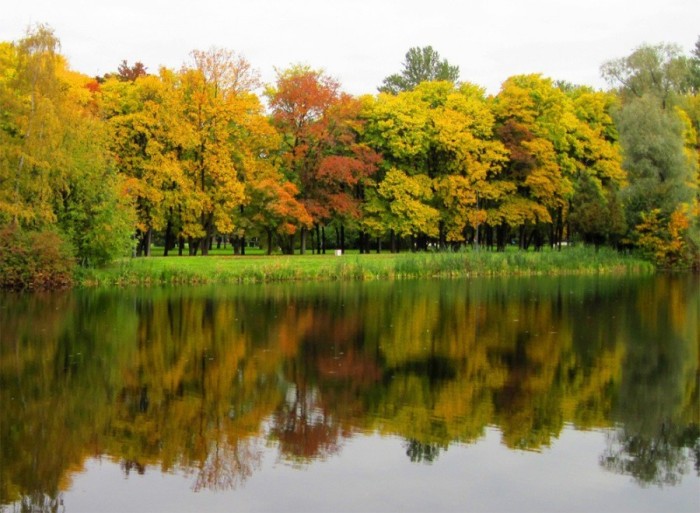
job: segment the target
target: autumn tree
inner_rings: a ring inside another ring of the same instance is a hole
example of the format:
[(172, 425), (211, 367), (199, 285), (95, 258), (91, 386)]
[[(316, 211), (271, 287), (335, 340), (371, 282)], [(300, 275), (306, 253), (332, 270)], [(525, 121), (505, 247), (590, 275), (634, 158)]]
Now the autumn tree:
[(442, 248), (447, 243), (464, 243), (470, 238), (478, 248), (480, 227), (485, 224), (489, 208), (500, 201), (508, 189), (504, 184), (500, 175), (507, 158), (506, 150), (502, 143), (496, 140), (494, 131), (495, 119), (483, 89), (472, 84), (465, 83), (457, 87), (445, 82), (420, 84), (415, 90), (429, 107), (429, 118), (432, 140), (428, 155), (430, 166), (429, 175), (433, 177), (433, 187), (436, 192), (435, 207), (440, 211), (439, 242)]
[(596, 91), (586, 87), (558, 84), (571, 101), (571, 106), (578, 122), (573, 124), (567, 136), (569, 140), (569, 154), (572, 159), (574, 167), (572, 178), (574, 191), (570, 199), (568, 221), (569, 235), (579, 236), (587, 243), (592, 243), (597, 247), (605, 243), (617, 245), (626, 230), (620, 189), (626, 184), (627, 175), (622, 166), (622, 157), (619, 142), (619, 137), (612, 113), (617, 103), (615, 96), (611, 93)]
[[(338, 220), (342, 230), (343, 223), (358, 217), (359, 186), (363, 178), (373, 173), (377, 156), (358, 140), (360, 104), (356, 100), (341, 92), (339, 83), (321, 71), (313, 70), (305, 66), (294, 66), (278, 73), (276, 84), (266, 90), (272, 112), (272, 120), (282, 138), (281, 158), (283, 171), (290, 180), (298, 186), (302, 203), (311, 216), (316, 232), (317, 249), (321, 250), (325, 226), (334, 219)], [(306, 227), (301, 225), (301, 253), (306, 251)]]
[(195, 192), (189, 205), (183, 211), (183, 233), (189, 239), (191, 253), (198, 246), (204, 256), (208, 254), (209, 246), (215, 233), (230, 234), (235, 228), (234, 220), (245, 199), (244, 186), (236, 155), (239, 150), (238, 141), (232, 136), (241, 118), (251, 111), (260, 112), (260, 104), (249, 89), (256, 83), (256, 76), (245, 60), (230, 52), (213, 49), (206, 52), (193, 52), (194, 63), (193, 67), (183, 69), (181, 73), (185, 101), (183, 110), (184, 122), (190, 135), (189, 145), (182, 158), (185, 172)]
[(59, 42), (49, 27), (40, 25), (28, 32), (26, 37), (17, 43), (0, 45), (0, 97), (4, 107), (1, 115), (0, 136), (0, 222), (16, 224), (26, 230), (39, 230), (55, 225), (75, 248), (79, 261), (84, 265), (98, 265), (128, 252), (130, 225), (130, 206), (122, 194), (124, 184), (116, 174), (106, 149), (106, 134), (100, 121), (95, 115), (96, 89), (92, 79), (70, 70), (65, 59), (59, 52)]
[(101, 85), (103, 115), (106, 119), (111, 134), (110, 145), (120, 172), (126, 179), (126, 190), (133, 200), (137, 211), (136, 231), (137, 241), (137, 255), (149, 256), (154, 232), (165, 229), (172, 223), (173, 209), (177, 209), (188, 187), (180, 161), (180, 157), (188, 136), (182, 129), (180, 99), (178, 95), (176, 74), (163, 68), (157, 76), (142, 76), (133, 81), (123, 81), (114, 77), (109, 79)]
[(400, 73), (390, 75), (383, 80), (383, 84), (378, 88), (380, 92), (395, 94), (412, 89), (422, 82), (429, 81), (446, 81), (456, 84), (459, 79), (459, 66), (450, 65), (446, 59), (441, 59), (440, 54), (430, 46), (425, 47), (412, 47), (407, 51)]
[[(516, 194), (505, 199), (493, 213), (491, 219), (498, 228), (498, 245), (502, 247), (510, 231), (516, 229), (520, 247), (527, 248), (532, 242), (539, 248), (548, 236), (551, 245), (558, 245), (562, 241), (573, 199), (578, 190), (587, 191), (574, 202), (580, 207), (583, 201), (592, 201), (618, 208), (615, 197), (617, 190), (624, 181), (624, 173), (621, 168), (617, 136), (610, 113), (612, 104), (609, 96), (582, 88), (560, 84), (556, 85), (549, 79), (536, 75), (509, 77), (494, 101), (498, 136), (511, 154), (504, 176), (514, 185)], [(606, 228), (603, 236), (613, 228)]]
[[(434, 226), (418, 223), (426, 229), (410, 234), (420, 240), (419, 247), (427, 248), (427, 238), (435, 238), (443, 248), (447, 242), (464, 243), (469, 236), (468, 231), (474, 234), (485, 220), (487, 201), (500, 197), (504, 191), (497, 177), (506, 158), (505, 147), (494, 137), (494, 118), (482, 89), (470, 84), (455, 85), (444, 82), (423, 82), (410, 91), (401, 92), (396, 95), (382, 94), (373, 102), (368, 103), (365, 113), (367, 124), (364, 136), (367, 142), (384, 156), (384, 172), (395, 169), (427, 185), (420, 188), (423, 192), (412, 197), (421, 200), (428, 209), (422, 212), (438, 212), (437, 219), (431, 213), (427, 218)], [(366, 206), (367, 218), (364, 223), (373, 232), (381, 231), (383, 212), (389, 213), (394, 208), (385, 194), (377, 194)], [(376, 186), (386, 192), (386, 184), (382, 185), (382, 177), (377, 177)], [(384, 231), (394, 230), (385, 224)]]
[(118, 67), (117, 78), (122, 81), (135, 81), (137, 78), (142, 77), (147, 75), (147, 68), (142, 62), (138, 61), (133, 65), (131, 67), (126, 60), (122, 60), (122, 61)]

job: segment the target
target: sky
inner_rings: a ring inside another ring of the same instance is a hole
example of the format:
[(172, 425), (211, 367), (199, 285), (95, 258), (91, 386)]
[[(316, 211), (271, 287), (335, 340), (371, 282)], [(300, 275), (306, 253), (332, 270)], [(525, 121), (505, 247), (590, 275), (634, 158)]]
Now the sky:
[(553, 79), (600, 88), (607, 87), (598, 70), (605, 61), (628, 55), (641, 44), (676, 43), (688, 54), (700, 35), (700, 0), (352, 0), (188, 0), (127, 0), (104, 2), (96, 0), (2, 0), (7, 3), (0, 18), (0, 42), (21, 40), (29, 27), (43, 22), (53, 28), (72, 69), (93, 76), (115, 71), (122, 60), (143, 62), (151, 73), (163, 66), (176, 69), (191, 61), (190, 52), (215, 47), (233, 50), (247, 59), (267, 83), (275, 82), (276, 71), (300, 63), (322, 70), (339, 81), (343, 90), (354, 95), (375, 94), (384, 77), (400, 71), (407, 51), (413, 47), (431, 46), (444, 58), (460, 68), (460, 79), (484, 87), (491, 94), (496, 94), (504, 80), (516, 74), (540, 73)]

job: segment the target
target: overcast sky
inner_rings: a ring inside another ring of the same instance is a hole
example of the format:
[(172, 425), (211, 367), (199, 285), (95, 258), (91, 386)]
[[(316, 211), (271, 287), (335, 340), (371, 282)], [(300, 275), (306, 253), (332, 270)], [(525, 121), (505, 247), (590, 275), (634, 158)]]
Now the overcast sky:
[(385, 76), (399, 71), (406, 52), (410, 47), (431, 45), (442, 57), (459, 66), (461, 79), (486, 87), (489, 93), (497, 93), (504, 79), (520, 73), (541, 73), (550, 78), (605, 88), (598, 69), (604, 61), (627, 55), (642, 43), (677, 42), (688, 53), (700, 34), (700, 0), (419, 0), (127, 0), (104, 2), (97, 0), (18, 0), (4, 6), (0, 21), (0, 41), (20, 40), (28, 26), (45, 22), (53, 28), (73, 69), (93, 76), (114, 71), (122, 60), (143, 62), (152, 73), (162, 66), (178, 68), (189, 59), (190, 51), (217, 46), (234, 50), (246, 57), (268, 83), (275, 79), (274, 67), (281, 68), (300, 62), (323, 70), (340, 81), (344, 90), (352, 94), (375, 93)]

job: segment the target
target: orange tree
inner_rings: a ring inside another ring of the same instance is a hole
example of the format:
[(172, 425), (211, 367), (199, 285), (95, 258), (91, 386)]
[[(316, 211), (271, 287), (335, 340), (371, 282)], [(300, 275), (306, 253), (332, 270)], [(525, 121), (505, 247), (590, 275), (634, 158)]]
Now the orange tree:
[[(324, 73), (304, 66), (295, 66), (278, 72), (276, 83), (268, 87), (266, 93), (272, 113), (272, 121), (283, 139), (279, 153), (282, 171), (299, 188), (301, 201), (311, 217), (316, 233), (315, 245), (318, 251), (323, 251), (325, 225), (335, 220), (340, 227), (339, 234), (344, 234), (344, 223), (355, 220), (359, 217), (359, 204), (362, 194), (362, 181), (376, 170), (377, 156), (367, 147), (359, 143), (358, 138), (361, 127), (359, 119), (360, 105), (358, 101), (340, 91), (339, 83)], [(301, 225), (301, 253), (305, 253), (307, 232), (305, 226)], [(285, 249), (291, 253), (294, 247), (290, 240)], [(342, 249), (344, 241), (341, 236), (339, 241)]]

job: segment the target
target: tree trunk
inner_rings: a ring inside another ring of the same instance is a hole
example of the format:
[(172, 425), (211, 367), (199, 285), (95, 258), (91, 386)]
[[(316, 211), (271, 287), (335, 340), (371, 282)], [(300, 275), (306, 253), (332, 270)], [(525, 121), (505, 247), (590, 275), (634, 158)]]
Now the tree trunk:
[(231, 241), (233, 249), (233, 254), (236, 256), (240, 255), (241, 251), (241, 245), (240, 238), (237, 236), (233, 236)]
[(210, 237), (206, 234), (205, 237), (201, 238), (199, 242), (200, 242), (199, 247), (200, 245), (201, 256), (207, 256), (209, 252), (210, 242)]
[(502, 252), (500, 251), (505, 251), (506, 243), (507, 236), (509, 231), (508, 226), (503, 222), (497, 229), (497, 239), (496, 243), (497, 247), (497, 251)]
[(146, 231), (144, 239), (144, 255), (147, 257), (151, 256), (152, 231), (151, 227)]
[(272, 231), (272, 230), (268, 228), (266, 230), (268, 238), (268, 244), (267, 255), (271, 255), (272, 251), (273, 236)]
[(340, 249), (342, 254), (345, 254), (345, 231), (344, 226), (345, 225), (341, 224), (340, 229)]
[(441, 252), (445, 249), (447, 244), (446, 239), (446, 229), (445, 231), (444, 221), (440, 221), (439, 224), (439, 236), (438, 245)]
[(390, 232), (390, 241), (391, 253), (397, 253), (397, 244), (395, 231), (392, 229)]
[(164, 249), (163, 256), (167, 257), (170, 249), (171, 249), (172, 235), (172, 224), (170, 219), (168, 219), (166, 227), (165, 234)]

